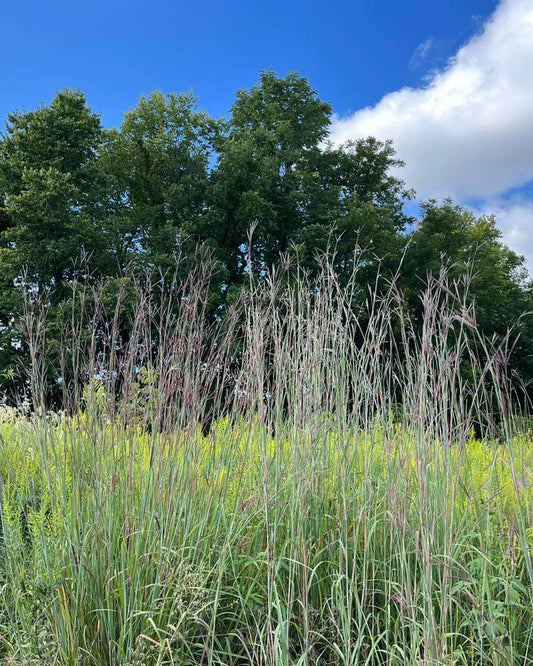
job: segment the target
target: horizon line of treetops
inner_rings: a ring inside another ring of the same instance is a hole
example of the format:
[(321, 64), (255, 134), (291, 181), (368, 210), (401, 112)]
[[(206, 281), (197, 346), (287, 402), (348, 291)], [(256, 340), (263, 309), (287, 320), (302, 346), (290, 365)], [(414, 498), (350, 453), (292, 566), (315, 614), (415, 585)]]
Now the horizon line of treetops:
[(80, 91), (59, 91), (51, 103), (33, 111), (9, 113), (0, 141), (0, 387), (8, 384), (24, 352), (15, 323), (22, 307), (21, 278), (54, 293), (52, 308), (68, 297), (68, 284), (76, 275), (76, 262), (83, 253), (90, 275), (115, 281), (127, 270), (172, 270), (178, 254), (192, 255), (200, 243), (208, 248), (217, 265), (212, 307), (219, 313), (245, 287), (250, 266), (259, 275), (289, 254), (311, 273), (318, 270), (317, 254), (329, 252), (341, 282), (352, 274), (357, 249), (361, 293), (378, 280), (397, 273), (411, 308), (419, 307), (419, 291), (428, 274), (439, 270), (443, 260), (449, 262), (452, 279), (471, 272), (470, 297), (476, 301), (478, 323), (485, 334), (504, 336), (508, 328), (516, 325), (519, 336), (514, 353), (516, 366), (527, 380), (533, 379), (533, 323), (522, 314), (533, 309), (533, 290), (524, 259), (503, 244), (494, 216), (479, 216), (450, 200), (422, 202), (420, 219), (411, 218), (404, 205), (416, 195), (397, 174), (403, 163), (397, 158), (392, 142), (365, 137), (336, 146), (327, 141), (333, 110), (297, 72), (280, 78), (271, 70), (262, 72), (258, 83), (250, 89), (238, 91), (229, 119), (215, 119), (199, 109), (192, 93), (142, 96), (136, 108), (126, 113), (120, 128), (105, 128)]

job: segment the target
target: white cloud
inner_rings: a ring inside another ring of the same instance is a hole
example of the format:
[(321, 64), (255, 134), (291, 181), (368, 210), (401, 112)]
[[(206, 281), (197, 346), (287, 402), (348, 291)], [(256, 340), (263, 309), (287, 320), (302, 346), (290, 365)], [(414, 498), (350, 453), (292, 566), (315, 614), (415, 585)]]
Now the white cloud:
[[(416, 189), (420, 198), (438, 198), (450, 196), (461, 202), (473, 197), (485, 199), (494, 198), (512, 187), (517, 187), (533, 179), (533, 0), (503, 0), (479, 34), (462, 47), (443, 70), (432, 75), (427, 85), (421, 88), (405, 88), (387, 95), (375, 106), (360, 110), (346, 118), (334, 118), (331, 138), (335, 143), (370, 135), (383, 139), (393, 138), (398, 156), (407, 163), (401, 174), (410, 186)], [(514, 217), (520, 213), (529, 214), (529, 226), (532, 222), (530, 204), (507, 211), (506, 221), (500, 218), (500, 223), (516, 230), (510, 234), (526, 234), (518, 240), (531, 243), (527, 228)]]
[(487, 202), (482, 208), (481, 213), (495, 214), (498, 226), (502, 233), (505, 244), (512, 248), (519, 254), (525, 256), (530, 272), (533, 267), (533, 201), (530, 201), (517, 199), (506, 202), (496, 200)]
[(434, 42), (433, 38), (429, 38), (417, 46), (412, 55), (409, 61), (409, 64), (412, 69), (418, 68), (424, 61), (427, 57), (434, 46)]

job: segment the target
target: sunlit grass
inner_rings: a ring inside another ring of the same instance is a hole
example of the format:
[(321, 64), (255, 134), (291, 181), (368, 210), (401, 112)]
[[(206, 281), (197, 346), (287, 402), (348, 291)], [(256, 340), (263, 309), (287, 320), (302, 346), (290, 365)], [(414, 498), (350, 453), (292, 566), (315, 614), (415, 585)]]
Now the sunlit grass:
[[(530, 549), (533, 544), (533, 445), (526, 421), (513, 416), (508, 387), (485, 340), (474, 341), (483, 351), (476, 357), (470, 311), (434, 286), (424, 297), (424, 328), (419, 335), (404, 316), (393, 288), (387, 297), (369, 301), (363, 327), (352, 314), (350, 290), (339, 290), (327, 272), (319, 289), (289, 289), (281, 299), (274, 283), (267, 292), (254, 291), (239, 315), (243, 324), (238, 337), (222, 329), (216, 344), (198, 334), (198, 311), (190, 295), (170, 326), (168, 309), (146, 323), (148, 306), (140, 310), (120, 359), (113, 359), (119, 334), (96, 356), (89, 356), (68, 390), (78, 397), (66, 415), (43, 409), (42, 369), (46, 338), (34, 340), (33, 410), (1, 410), (0, 656), (20, 664), (229, 664), (508, 665), (533, 663), (532, 587)], [(228, 394), (220, 377), (237, 339), (241, 363)], [(148, 357), (145, 337), (158, 327), (165, 355)], [(457, 367), (468, 358), (480, 379), (467, 385)], [(499, 426), (477, 438), (471, 425), (484, 419)], [(113, 362), (114, 374), (102, 371)]]

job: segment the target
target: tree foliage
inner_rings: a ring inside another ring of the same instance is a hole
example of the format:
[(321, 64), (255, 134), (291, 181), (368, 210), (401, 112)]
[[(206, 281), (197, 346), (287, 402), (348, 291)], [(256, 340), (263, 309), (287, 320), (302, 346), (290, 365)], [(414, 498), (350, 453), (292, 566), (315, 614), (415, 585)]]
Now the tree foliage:
[(524, 259), (504, 245), (494, 217), (478, 216), (450, 201), (424, 203), (419, 221), (408, 215), (404, 204), (415, 195), (400, 177), (402, 164), (391, 143), (365, 136), (337, 147), (328, 141), (332, 110), (305, 78), (295, 73), (282, 78), (267, 70), (252, 89), (238, 91), (228, 120), (215, 120), (198, 108), (194, 95), (153, 93), (126, 114), (120, 128), (106, 130), (80, 91), (60, 91), (51, 103), (34, 111), (10, 113), (0, 143), (0, 361), (7, 370), (25, 353), (16, 326), (23, 288), (53, 293), (51, 308), (64, 307), (72, 278), (91, 275), (107, 281), (112, 299), (126, 270), (186, 271), (201, 244), (217, 264), (208, 316), (223, 317), (225, 301), (246, 287), (248, 270), (253, 270), (258, 279), (279, 262), (293, 258), (312, 275), (318, 269), (319, 255), (329, 254), (342, 281), (347, 282), (357, 261), (360, 293), (364, 296), (369, 286), (399, 273), (411, 309), (419, 308), (418, 292), (428, 274), (436, 274), (444, 260), (457, 280), (470, 276), (472, 300), (476, 302), (479, 322), (484, 332), (503, 337), (512, 325), (520, 334), (517, 346), (520, 369), (533, 379), (532, 324), (521, 315), (533, 305)]

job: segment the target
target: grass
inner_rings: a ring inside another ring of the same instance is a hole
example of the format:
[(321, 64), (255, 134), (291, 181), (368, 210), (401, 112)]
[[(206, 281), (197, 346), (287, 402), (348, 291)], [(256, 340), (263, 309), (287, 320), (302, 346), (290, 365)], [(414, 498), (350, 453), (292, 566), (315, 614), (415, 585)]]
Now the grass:
[[(125, 300), (119, 295), (117, 309), (110, 318), (98, 288), (74, 284), (70, 323), (54, 363), (63, 370), (65, 414), (47, 411), (46, 376), (51, 374), (50, 324), (41, 303), (28, 304), (25, 322), (33, 363), (29, 381), (34, 409), (3, 409), (1, 419), (0, 659), (17, 664), (234, 664), (503, 665), (533, 663), (531, 548), (533, 544), (533, 439), (518, 417), (506, 369), (507, 341), (493, 345), (476, 332), (474, 311), (443, 273), (422, 295), (422, 322), (414, 322), (404, 310), (397, 286), (362, 299), (354, 282), (341, 290), (327, 265), (318, 284), (287, 283), (279, 276), (251, 288), (224, 320), (205, 325), (206, 279), (185, 280), (174, 290), (133, 284), (137, 300), (125, 336), (119, 323)], [(464, 365), (468, 361), (472, 378), (466, 383)]]

